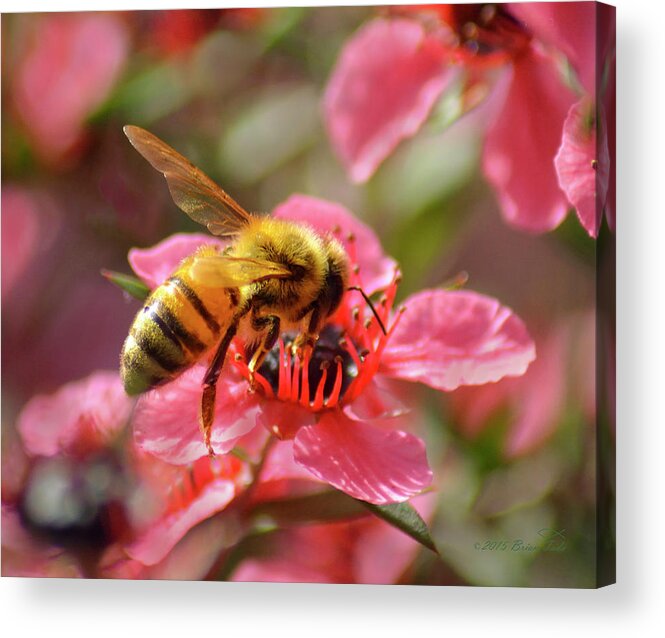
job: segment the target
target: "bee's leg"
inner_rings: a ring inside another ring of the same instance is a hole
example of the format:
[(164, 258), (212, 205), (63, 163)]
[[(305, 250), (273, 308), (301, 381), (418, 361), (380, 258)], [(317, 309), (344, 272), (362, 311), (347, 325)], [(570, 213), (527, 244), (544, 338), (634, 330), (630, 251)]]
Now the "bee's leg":
[(302, 360), (304, 356), (305, 348), (314, 348), (318, 339), (321, 326), (320, 325), (322, 317), (321, 306), (316, 304), (312, 310), (309, 321), (307, 330), (299, 334), (294, 341), (292, 345), (292, 351), (293, 355), (297, 356)]
[(204, 378), (199, 422), (204, 438), (204, 442), (211, 457), (215, 456), (211, 443), (211, 433), (215, 412), (216, 390), (216, 384), (222, 369), (229, 346), (236, 333), (238, 326), (239, 319), (237, 316), (226, 331), (221, 341)]
[(253, 329), (259, 331), (267, 330), (264, 338), (255, 351), (248, 365), (250, 377), (250, 386), (254, 387), (254, 372), (259, 369), (266, 356), (276, 343), (280, 333), (280, 318), (275, 315), (271, 315), (260, 317), (254, 314), (252, 315), (251, 324)]

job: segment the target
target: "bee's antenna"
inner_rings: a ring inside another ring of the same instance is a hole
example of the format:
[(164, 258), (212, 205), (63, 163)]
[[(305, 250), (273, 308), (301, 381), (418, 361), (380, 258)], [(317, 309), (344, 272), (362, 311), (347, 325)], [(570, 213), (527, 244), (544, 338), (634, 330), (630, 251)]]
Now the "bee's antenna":
[(361, 287), (357, 286), (349, 286), (348, 289), (350, 291), (354, 290), (360, 292), (366, 302), (370, 308), (376, 319), (384, 335), (388, 335), (386, 329), (371, 300)]

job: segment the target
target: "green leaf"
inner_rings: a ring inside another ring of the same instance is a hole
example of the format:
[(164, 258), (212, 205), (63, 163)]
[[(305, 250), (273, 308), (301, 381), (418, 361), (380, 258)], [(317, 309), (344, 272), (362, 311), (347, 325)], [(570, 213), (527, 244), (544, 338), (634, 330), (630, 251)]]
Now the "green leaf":
[(315, 86), (304, 84), (277, 87), (253, 96), (251, 100), (229, 123), (219, 144), (218, 161), (218, 170), (232, 180), (244, 186), (253, 185), (265, 178), (281, 166), (299, 155), (315, 141), (320, 129), (319, 110), (319, 96)]
[(266, 52), (275, 47), (295, 29), (299, 25), (306, 13), (305, 7), (286, 7), (284, 8), (275, 8), (269, 12), (269, 18), (260, 30), (260, 33), (263, 39)]
[(375, 515), (391, 525), (402, 531), (421, 544), (436, 553), (439, 553), (431, 537), (430, 532), (425, 522), (412, 505), (407, 502), (385, 505), (375, 505), (361, 501), (357, 501)]
[(424, 546), (438, 554), (426, 523), (410, 503), (402, 503), (386, 505), (375, 505), (353, 498), (338, 490), (332, 490), (291, 498), (279, 499), (259, 503), (251, 512), (255, 530), (267, 531), (280, 527), (290, 527), (304, 524), (354, 519), (366, 515), (368, 511), (406, 534)]
[(106, 279), (134, 297), (142, 301), (148, 297), (150, 290), (142, 281), (135, 277), (117, 272), (103, 269), (101, 273)]
[(142, 69), (119, 86), (115, 92), (90, 118), (93, 122), (102, 120), (112, 114), (116, 117), (120, 114), (126, 121), (145, 126), (150, 125), (156, 121), (169, 115), (185, 105), (190, 98), (192, 88), (189, 81), (190, 69), (178, 65), (170, 60), (162, 64)]
[(339, 491), (330, 490), (298, 497), (272, 500), (259, 503), (253, 510), (251, 514), (255, 521), (257, 529), (264, 529), (272, 527), (289, 527), (302, 524), (321, 522), (328, 522), (356, 518), (367, 514), (360, 502)]

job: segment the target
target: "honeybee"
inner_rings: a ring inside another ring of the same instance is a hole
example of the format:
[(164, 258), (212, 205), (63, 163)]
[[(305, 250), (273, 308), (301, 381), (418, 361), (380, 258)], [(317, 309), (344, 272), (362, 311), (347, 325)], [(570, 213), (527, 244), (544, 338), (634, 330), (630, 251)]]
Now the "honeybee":
[(313, 348), (327, 319), (339, 306), (349, 283), (349, 262), (344, 247), (332, 236), (318, 234), (305, 225), (249, 213), (192, 163), (154, 135), (139, 127), (128, 125), (123, 129), (134, 148), (157, 170), (163, 173), (175, 204), (195, 221), (207, 227), (213, 235), (230, 239), (230, 245), (222, 250), (209, 246), (202, 247), (181, 262), (173, 274), (152, 292), (135, 318), (121, 351), (120, 370), (125, 390), (130, 395), (139, 394), (171, 381), (199, 360), (210, 360), (202, 385), (199, 423), (208, 452), (215, 456), (210, 439), (215, 410), (216, 387), (230, 343), (236, 335), (245, 336), (250, 382), (283, 330), (297, 330), (298, 335), (293, 343), (293, 352), (302, 358), (306, 348)]

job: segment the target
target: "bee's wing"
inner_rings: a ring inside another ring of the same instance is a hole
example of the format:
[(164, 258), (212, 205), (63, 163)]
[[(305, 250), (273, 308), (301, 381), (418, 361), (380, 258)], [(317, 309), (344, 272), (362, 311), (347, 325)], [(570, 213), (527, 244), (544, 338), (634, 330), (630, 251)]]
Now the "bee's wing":
[(268, 260), (236, 257), (223, 255), (194, 257), (189, 268), (189, 275), (200, 284), (211, 287), (238, 287), (270, 279), (291, 277), (291, 272), (282, 265)]
[(212, 234), (220, 236), (234, 235), (250, 221), (252, 216), (198, 168), (168, 145), (149, 132), (137, 126), (127, 125), (122, 129), (133, 146), (153, 167), (165, 176), (173, 199), (177, 206), (194, 220), (207, 227)]

